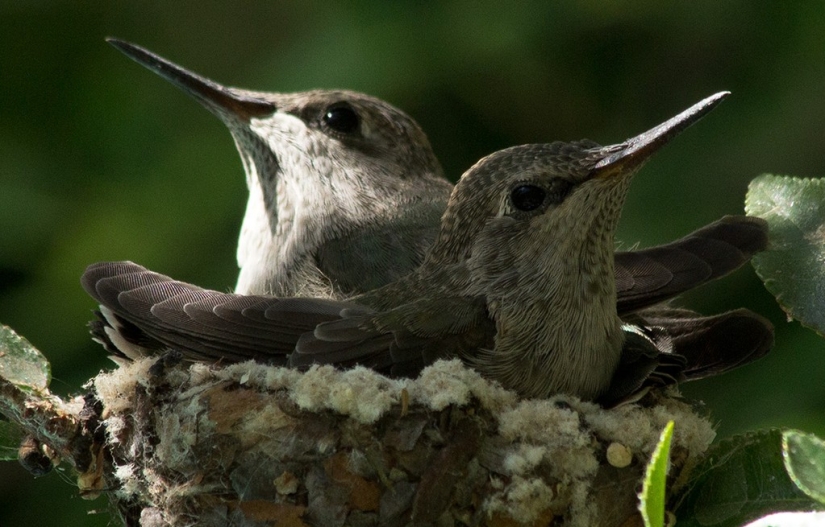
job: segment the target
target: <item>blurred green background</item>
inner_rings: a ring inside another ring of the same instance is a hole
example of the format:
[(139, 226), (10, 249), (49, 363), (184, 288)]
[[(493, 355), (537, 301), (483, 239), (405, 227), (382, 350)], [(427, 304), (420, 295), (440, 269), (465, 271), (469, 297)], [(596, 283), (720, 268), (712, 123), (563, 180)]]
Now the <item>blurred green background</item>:
[[(108, 363), (102, 350), (89, 341), (85, 326), (94, 306), (77, 282), (85, 266), (98, 260), (129, 259), (161, 272), (214, 289), (227, 290), (236, 282), (235, 245), (246, 198), (242, 167), (229, 134), (218, 120), (175, 88), (103, 43), (104, 36), (116, 36), (142, 45), (180, 64), (225, 84), (260, 90), (298, 91), (316, 88), (349, 88), (381, 97), (404, 109), (422, 124), (451, 179), (485, 154), (515, 144), (589, 138), (602, 143), (617, 142), (653, 126), (715, 91), (730, 90), (734, 94), (717, 110), (661, 152), (635, 180), (618, 236), (624, 245), (665, 243), (725, 214), (741, 213), (748, 180), (763, 172), (809, 176), (825, 176), (825, 7), (820, 0), (789, 2), (604, 2), (592, 1), (509, 3), (504, 9), (475, 3), (369, 2), (140, 2), (0, 2), (0, 320), (31, 340), (53, 362), (53, 391), (70, 395)], [(722, 436), (759, 427), (790, 426), (825, 435), (825, 354), (822, 340), (786, 318), (749, 268), (683, 299), (681, 304), (710, 313), (745, 306), (770, 317), (777, 326), (777, 345), (770, 357), (726, 376), (685, 386), (684, 393), (704, 400)], [(110, 525), (105, 498), (90, 502), (79, 499), (66, 471), (35, 480), (15, 463), (0, 464), (0, 525)]]

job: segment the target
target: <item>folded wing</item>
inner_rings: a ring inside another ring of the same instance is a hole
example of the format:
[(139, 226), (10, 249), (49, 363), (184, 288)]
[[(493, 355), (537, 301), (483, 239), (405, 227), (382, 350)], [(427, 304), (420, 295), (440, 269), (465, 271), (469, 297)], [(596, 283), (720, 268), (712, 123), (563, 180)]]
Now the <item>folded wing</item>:
[(760, 218), (741, 216), (727, 216), (669, 244), (635, 251), (615, 253), (615, 265), (617, 296), (617, 310), (621, 316), (665, 301), (706, 283), (729, 274), (748, 262), (753, 255), (767, 247), (767, 223)]

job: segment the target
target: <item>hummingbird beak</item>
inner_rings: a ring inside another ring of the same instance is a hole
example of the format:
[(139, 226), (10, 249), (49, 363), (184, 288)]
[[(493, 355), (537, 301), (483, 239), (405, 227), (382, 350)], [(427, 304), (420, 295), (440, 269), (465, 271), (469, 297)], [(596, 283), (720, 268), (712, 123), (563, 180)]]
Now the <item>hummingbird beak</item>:
[(107, 38), (106, 41), (127, 56), (170, 82), (197, 100), (210, 111), (223, 120), (229, 119), (240, 120), (246, 122), (251, 118), (273, 113), (277, 108), (273, 103), (242, 90), (225, 87), (213, 81), (189, 71), (137, 45), (114, 38)]
[(595, 165), (592, 177), (609, 177), (622, 174), (626, 175), (634, 172), (658, 150), (676, 136), (700, 119), (714, 108), (731, 93), (724, 91), (715, 94), (699, 102), (672, 118), (648, 131), (617, 145), (606, 147), (607, 155)]

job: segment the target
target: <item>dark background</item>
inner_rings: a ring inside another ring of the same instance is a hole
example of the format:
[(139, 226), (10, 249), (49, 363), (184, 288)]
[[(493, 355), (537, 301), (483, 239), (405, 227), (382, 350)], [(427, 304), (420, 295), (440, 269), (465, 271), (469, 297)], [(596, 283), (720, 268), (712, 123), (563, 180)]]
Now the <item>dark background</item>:
[[(85, 380), (111, 365), (84, 329), (94, 306), (77, 282), (85, 266), (99, 260), (130, 259), (174, 277), (224, 291), (236, 282), (235, 245), (246, 198), (242, 167), (229, 134), (218, 120), (184, 94), (103, 43), (109, 35), (136, 42), (188, 68), (226, 84), (261, 90), (298, 91), (316, 88), (349, 88), (381, 97), (404, 109), (421, 123), (452, 180), (484, 154), (515, 144), (589, 138), (602, 143), (618, 142), (655, 125), (711, 93), (730, 89), (732, 97), (658, 155), (635, 180), (619, 231), (623, 245), (663, 243), (727, 214), (741, 213), (748, 180), (763, 172), (815, 177), (825, 174), (825, 8), (819, 0), (767, 3), (706, 1), (623, 5), (596, 1), (509, 3), (505, 10), (470, 3), (350, 2), (345, 6), (322, 2), (139, 3), (57, 2), (0, 2), (0, 320), (28, 338), (53, 364), (52, 390), (61, 395), (77, 392)], [(710, 313), (745, 306), (770, 317), (777, 326), (777, 347), (766, 359), (723, 377), (683, 387), (686, 394), (704, 400), (722, 436), (754, 428), (789, 426), (825, 435), (825, 356), (821, 339), (786, 319), (749, 267), (684, 299), (681, 304)], [(14, 463), (0, 464), (0, 525), (108, 525), (106, 498), (88, 502), (78, 499), (68, 470), (35, 480)]]

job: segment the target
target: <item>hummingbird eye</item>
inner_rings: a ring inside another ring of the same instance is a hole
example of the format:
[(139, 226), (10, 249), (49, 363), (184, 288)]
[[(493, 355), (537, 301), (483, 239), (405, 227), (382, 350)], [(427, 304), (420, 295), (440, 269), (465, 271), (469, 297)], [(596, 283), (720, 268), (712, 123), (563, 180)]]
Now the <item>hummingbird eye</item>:
[(353, 108), (346, 104), (341, 104), (328, 107), (323, 115), (322, 120), (325, 125), (334, 131), (345, 134), (349, 134), (358, 130), (360, 126), (360, 118)]
[(510, 199), (514, 207), (521, 211), (528, 212), (537, 209), (543, 205), (547, 194), (545, 190), (539, 186), (527, 184), (523, 184), (514, 188), (511, 192)]

